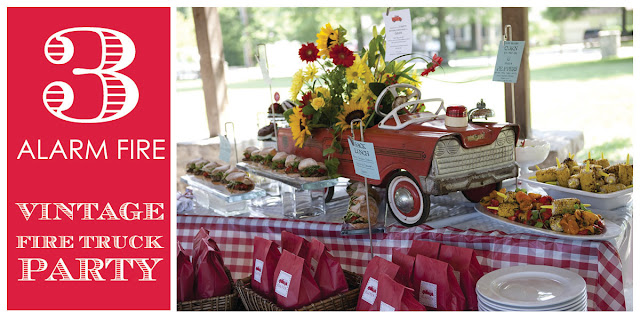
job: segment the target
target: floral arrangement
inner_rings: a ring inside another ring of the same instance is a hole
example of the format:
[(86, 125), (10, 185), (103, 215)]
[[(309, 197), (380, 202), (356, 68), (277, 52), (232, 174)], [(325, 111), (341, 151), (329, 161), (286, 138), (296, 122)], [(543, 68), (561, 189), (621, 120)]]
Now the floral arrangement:
[[(346, 30), (340, 26), (335, 30), (330, 24), (326, 24), (317, 35), (317, 41), (303, 44), (298, 52), (301, 60), (307, 63), (307, 67), (297, 71), (293, 76), (290, 94), (291, 100), (298, 106), (286, 111), (284, 115), (290, 126), (296, 147), (302, 147), (307, 138), (311, 137), (315, 128), (328, 128), (332, 131), (334, 139), (330, 147), (324, 150), (323, 155), (329, 157), (324, 161), (331, 176), (335, 176), (339, 162), (331, 154), (343, 151), (340, 142), (341, 133), (350, 127), (353, 119), (360, 119), (365, 129), (374, 125), (381, 120), (373, 111), (377, 97), (386, 86), (398, 83), (406, 83), (418, 87), (422, 84), (417, 75), (426, 76), (442, 64), (442, 58), (434, 55), (430, 62), (418, 56), (407, 60), (384, 62), (386, 43), (384, 37), (384, 29), (379, 33), (373, 27), (373, 36), (368, 49), (364, 49), (359, 53), (355, 53), (346, 47)], [(427, 62), (427, 66), (419, 75), (410, 62), (415, 59), (420, 59)], [(382, 103), (382, 112), (389, 112), (393, 102), (389, 96)], [(405, 94), (411, 94), (410, 89), (405, 89)]]

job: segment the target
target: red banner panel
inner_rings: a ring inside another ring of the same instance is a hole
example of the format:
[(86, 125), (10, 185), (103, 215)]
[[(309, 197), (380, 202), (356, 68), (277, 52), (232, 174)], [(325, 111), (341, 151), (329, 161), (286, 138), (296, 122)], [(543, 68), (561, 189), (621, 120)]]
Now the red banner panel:
[(7, 273), (8, 309), (170, 309), (170, 82), (170, 8), (8, 8), (8, 102), (7, 108), (8, 134)]

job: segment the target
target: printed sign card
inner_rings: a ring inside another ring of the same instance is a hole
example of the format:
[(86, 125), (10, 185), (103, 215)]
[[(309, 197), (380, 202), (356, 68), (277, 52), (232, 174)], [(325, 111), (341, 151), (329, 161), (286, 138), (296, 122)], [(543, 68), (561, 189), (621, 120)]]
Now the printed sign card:
[(356, 141), (349, 137), (348, 141), (356, 174), (370, 179), (379, 180), (380, 178), (374, 147), (373, 143), (371, 143)]
[(525, 42), (523, 41), (502, 41), (500, 44), (494, 71), (493, 81), (512, 83), (516, 83), (519, 71), (522, 55), (524, 50)]
[[(410, 10), (405, 8), (404, 10), (392, 11), (387, 14), (387, 12), (383, 12), (383, 19), (385, 24), (386, 40), (386, 46), (385, 61), (391, 61), (403, 55), (410, 54), (412, 51), (412, 41), (413, 37)], [(409, 56), (403, 57), (397, 60), (405, 60), (409, 58)]]
[(121, 309), (168, 310), (171, 306), (170, 205), (171, 201), (170, 116), (171, 87), (170, 8), (7, 8), (7, 181), (8, 185), (6, 214), (7, 228), (7, 308), (11, 310), (52, 309), (74, 309), (95, 310)]

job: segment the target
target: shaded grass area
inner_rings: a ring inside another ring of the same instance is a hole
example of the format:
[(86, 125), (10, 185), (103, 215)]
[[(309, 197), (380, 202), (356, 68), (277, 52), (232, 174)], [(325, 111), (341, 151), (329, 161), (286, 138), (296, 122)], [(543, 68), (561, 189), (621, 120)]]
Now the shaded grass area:
[[(626, 161), (627, 153), (631, 153), (633, 147), (631, 138), (619, 138), (619, 137), (608, 141), (605, 143), (586, 149), (586, 148), (577, 153), (575, 159), (580, 161), (588, 158), (588, 157), (590, 151), (592, 158), (596, 159), (600, 159), (603, 154), (605, 158), (610, 160), (619, 161)], [(633, 159), (631, 157), (630, 162), (633, 163)]]
[(630, 56), (629, 58), (613, 59), (598, 61), (573, 63), (549, 66), (531, 70), (530, 77), (532, 81), (545, 81), (570, 80), (581, 81), (595, 79), (600, 79), (604, 80), (608, 78), (624, 75), (632, 75), (633, 71), (633, 60)]

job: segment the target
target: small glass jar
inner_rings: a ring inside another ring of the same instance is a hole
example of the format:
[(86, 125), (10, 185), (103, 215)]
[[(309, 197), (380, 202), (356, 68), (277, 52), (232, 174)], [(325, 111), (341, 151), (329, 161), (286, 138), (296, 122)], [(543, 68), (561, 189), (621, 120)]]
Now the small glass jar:
[(451, 127), (465, 127), (468, 125), (467, 110), (465, 106), (460, 105), (458, 106), (450, 106), (446, 108), (445, 125)]

